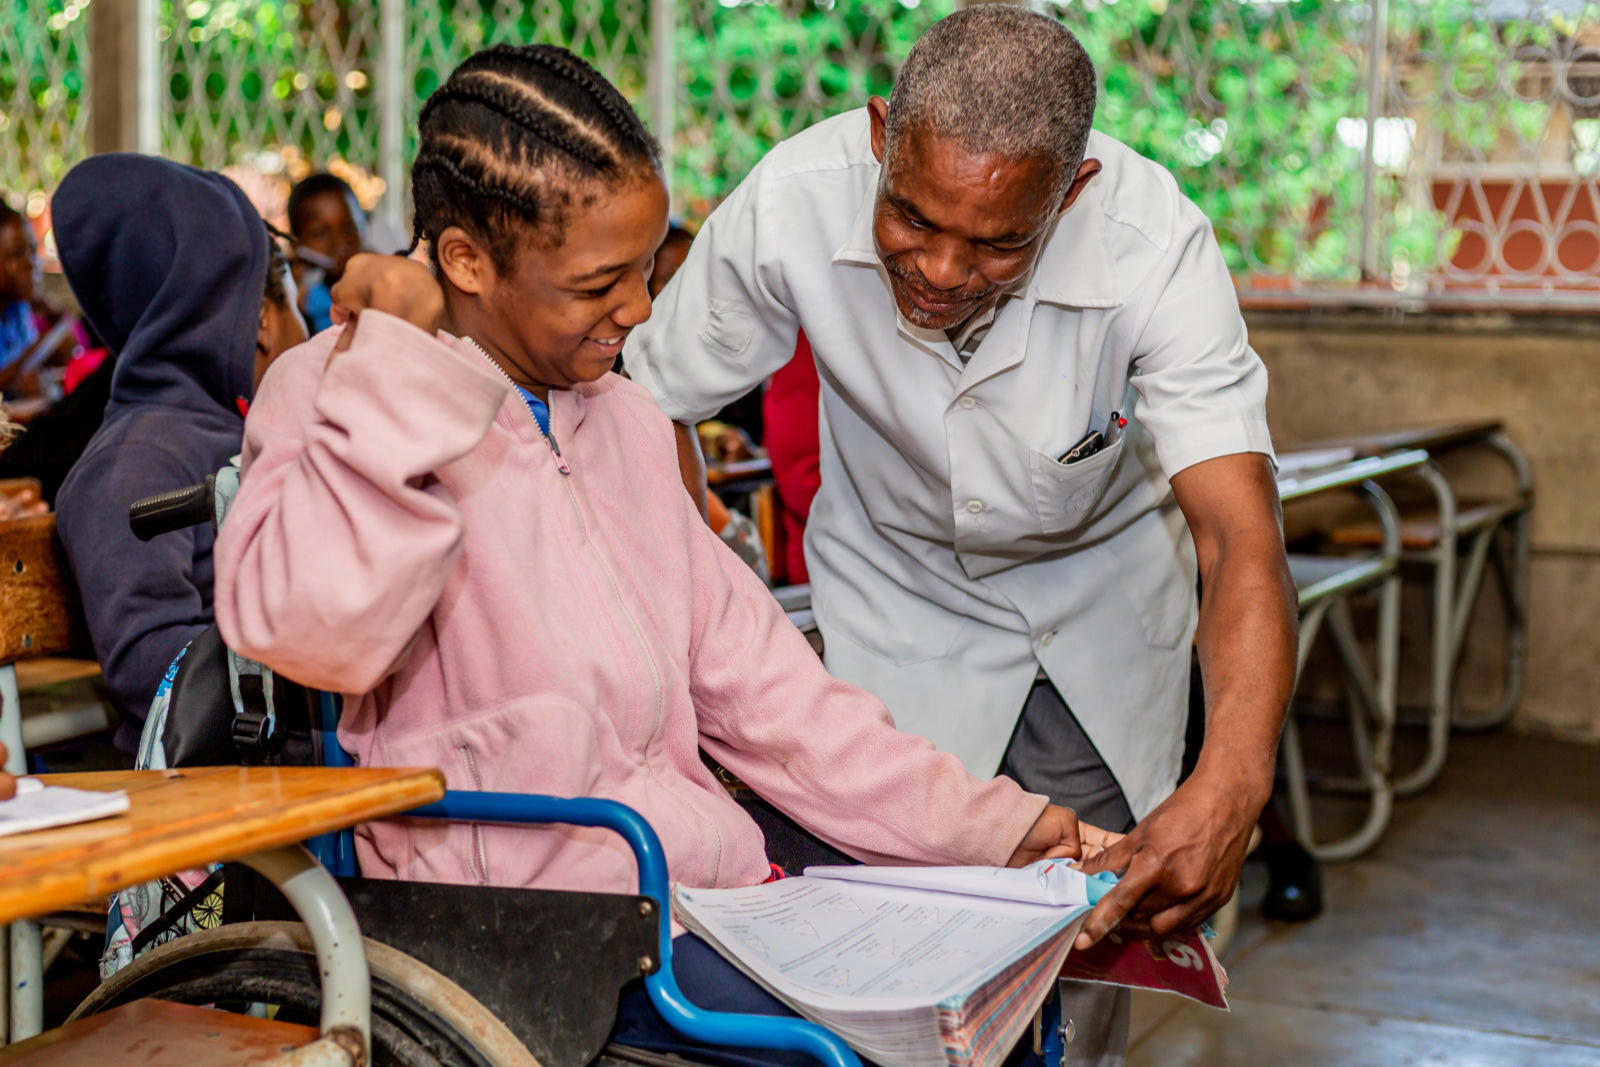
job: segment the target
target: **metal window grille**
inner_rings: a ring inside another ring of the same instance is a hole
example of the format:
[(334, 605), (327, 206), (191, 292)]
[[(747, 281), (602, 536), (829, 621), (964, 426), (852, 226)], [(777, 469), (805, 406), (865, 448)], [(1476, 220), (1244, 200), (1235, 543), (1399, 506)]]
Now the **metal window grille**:
[(37, 217), (45, 210), (45, 195), (81, 156), (89, 121), (85, 76), (89, 66), (87, 0), (81, 4), (64, 0), (3, 0), (0, 4), (0, 154), (0, 189), (13, 207)]
[[(1244, 296), (1261, 301), (1539, 300), (1600, 306), (1600, 26), (1581, 0), (1033, 0), (1078, 32), (1096, 61), (1103, 85), (1096, 126), (1166, 165), (1210, 218)], [(232, 169), (269, 206), (291, 177), (315, 164), (339, 171), (396, 223), (404, 216), (405, 180), (419, 104), (469, 51), (499, 41), (548, 41), (575, 48), (619, 84), (663, 139), (678, 209), (702, 218), (773, 143), (887, 89), (915, 38), (956, 0), (137, 0), (158, 24), (150, 143), (187, 162)], [(87, 149), (87, 0), (0, 0), (11, 17), (0, 24), (0, 180), (15, 203), (36, 202)]]

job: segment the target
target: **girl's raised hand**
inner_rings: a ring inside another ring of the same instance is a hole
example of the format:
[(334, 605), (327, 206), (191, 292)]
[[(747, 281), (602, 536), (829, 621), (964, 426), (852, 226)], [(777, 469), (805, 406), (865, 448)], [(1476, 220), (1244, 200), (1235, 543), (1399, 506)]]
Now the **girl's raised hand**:
[(334, 349), (334, 355), (351, 347), (360, 312), (370, 309), (386, 313), (405, 320), (430, 334), (436, 333), (442, 323), (445, 309), (442, 289), (427, 266), (409, 258), (360, 253), (350, 260), (342, 277), (331, 290), (332, 318), (346, 325)]

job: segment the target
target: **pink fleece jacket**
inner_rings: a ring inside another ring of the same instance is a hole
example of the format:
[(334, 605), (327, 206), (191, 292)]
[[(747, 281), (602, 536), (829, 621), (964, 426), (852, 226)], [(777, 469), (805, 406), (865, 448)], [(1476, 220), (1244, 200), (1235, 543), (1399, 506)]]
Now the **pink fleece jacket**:
[[(430, 336), (398, 319), (370, 311), (362, 315), (352, 348), (330, 361), (332, 329), (283, 356), (269, 372), (246, 421), (245, 478), (216, 545), (216, 617), (228, 646), (305, 684), (347, 695), (339, 738), (363, 766), (438, 766), (452, 788), (614, 798), (642, 812), (662, 839), (673, 881), (696, 887), (752, 885), (769, 877), (761, 833), (700, 761), (697, 745), (822, 839), (870, 863), (1003, 864), (1047, 802), (1004, 778), (981, 781), (925, 739), (898, 732), (880, 700), (830, 676), (760, 582), (705, 526), (680, 484), (672, 427), (643, 389), (616, 375), (550, 397), (558, 459), (510, 382), (466, 341)], [(631, 892), (638, 882), (629, 849), (604, 829), (535, 829), (393, 821), (363, 827), (357, 845), (364, 873), (412, 880)]]

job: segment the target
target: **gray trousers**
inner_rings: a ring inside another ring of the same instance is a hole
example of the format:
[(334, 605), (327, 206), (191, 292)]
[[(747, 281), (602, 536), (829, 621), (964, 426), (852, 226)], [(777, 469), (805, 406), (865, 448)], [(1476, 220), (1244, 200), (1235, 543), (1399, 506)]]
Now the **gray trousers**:
[[(1080, 820), (1110, 831), (1126, 832), (1134, 825), (1133, 815), (1116, 780), (1053, 685), (1041, 679), (1032, 688), (999, 769), (1028, 791), (1048, 796), (1052, 802), (1074, 809)], [(1086, 982), (1062, 981), (1062, 1019), (1073, 1019), (1075, 1034), (1063, 1061), (1072, 1067), (1122, 1067), (1126, 1058), (1132, 994), (1124, 988)]]

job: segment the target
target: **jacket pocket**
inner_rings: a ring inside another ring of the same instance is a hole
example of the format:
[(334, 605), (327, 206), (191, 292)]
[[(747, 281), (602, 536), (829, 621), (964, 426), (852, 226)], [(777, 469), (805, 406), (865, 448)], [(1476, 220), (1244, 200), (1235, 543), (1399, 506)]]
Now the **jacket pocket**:
[[(482, 824), (470, 822), (469, 827), (471, 839), (470, 848), (470, 858), (472, 874), (479, 886), (490, 885)], [(483, 787), (477, 759), (471, 747), (467, 745), (459, 745), (458, 749), (463, 765), (467, 781), (473, 791), (482, 792)]]
[(1099, 502), (1112, 478), (1126, 441), (1125, 436), (1089, 458), (1070, 464), (1064, 464), (1037, 449), (1032, 449), (1030, 466), (1036, 509), (1042, 533), (1046, 535), (1069, 532), (1080, 526)]

